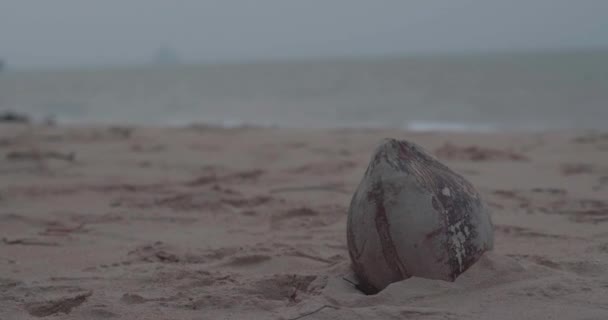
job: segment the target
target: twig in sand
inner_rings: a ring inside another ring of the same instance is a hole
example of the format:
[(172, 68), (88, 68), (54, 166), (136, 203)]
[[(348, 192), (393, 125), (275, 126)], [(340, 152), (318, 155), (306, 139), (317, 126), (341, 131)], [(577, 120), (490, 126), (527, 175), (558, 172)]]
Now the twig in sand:
[(2, 242), (6, 244), (7, 245), (29, 245), (50, 246), (58, 246), (59, 244), (55, 242), (48, 242), (34, 239), (30, 239), (24, 238), (10, 240), (5, 238), (2, 238)]
[(359, 287), (357, 286), (359, 285), (354, 282), (350, 280), (345, 277), (342, 277), (343, 280), (349, 283), (355, 287), (355, 288)]
[(270, 190), (270, 193), (297, 192), (302, 191), (328, 191), (340, 193), (348, 193), (348, 191), (341, 189), (341, 185), (335, 184), (325, 184), (327, 185), (305, 186), (297, 186), (289, 187), (275, 188)]
[(335, 261), (333, 261), (320, 257), (309, 254), (303, 252), (298, 250), (294, 250), (294, 251), (292, 254), (293, 256), (311, 259), (312, 260), (321, 262), (329, 264), (331, 264)]
[(290, 320), (297, 320), (313, 314), (318, 312), (326, 308), (339, 309), (339, 308), (334, 306), (328, 305), (324, 305), (310, 312), (306, 313), (303, 314), (294, 318), (287, 319)]
[(342, 277), (342, 279), (350, 284), (357, 290), (364, 294), (368, 295), (369, 294), (361, 285), (354, 282), (344, 277)]
[(85, 224), (86, 223), (82, 222), (76, 226), (72, 227), (62, 226), (63, 225), (54, 226), (50, 226), (48, 227), (42, 232), (39, 234), (46, 235), (66, 235), (72, 233), (81, 232), (85, 232), (88, 230), (84, 229)]
[(358, 284), (344, 277), (342, 277), (342, 279), (351, 284), (356, 289), (362, 293), (366, 295), (374, 294), (373, 293), (373, 291), (369, 288), (364, 286), (360, 284)]
[(61, 160), (72, 163), (75, 162), (75, 153), (62, 153), (54, 151), (44, 151), (34, 150), (32, 151), (15, 151), (11, 152), (6, 155), (6, 159), (15, 161), (32, 160), (39, 161), (47, 159), (52, 159)]

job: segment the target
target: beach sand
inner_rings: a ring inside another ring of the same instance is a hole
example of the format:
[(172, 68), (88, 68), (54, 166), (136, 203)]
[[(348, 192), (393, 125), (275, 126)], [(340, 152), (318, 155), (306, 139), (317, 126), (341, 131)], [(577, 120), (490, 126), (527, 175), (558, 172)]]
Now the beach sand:
[[(249, 128), (226, 129), (202, 126), (171, 128), (82, 127), (1, 125), (0, 136), (0, 320), (46, 317), (53, 319), (298, 319), (595, 319), (608, 319), (608, 134), (588, 132), (514, 133), (424, 133), (363, 129), (322, 130)], [(347, 280), (355, 280), (350, 270), (345, 231), (349, 201), (364, 172), (374, 146), (384, 137), (408, 139), (422, 146), (475, 184), (490, 208), (495, 226), (495, 248), (453, 283), (413, 278), (393, 284), (375, 296), (362, 295)]]

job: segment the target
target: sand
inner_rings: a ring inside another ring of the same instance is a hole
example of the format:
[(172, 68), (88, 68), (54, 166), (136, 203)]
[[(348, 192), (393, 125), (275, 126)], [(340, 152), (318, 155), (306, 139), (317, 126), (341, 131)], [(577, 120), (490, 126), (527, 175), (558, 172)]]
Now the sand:
[[(1, 125), (0, 132), (0, 314), (1, 320), (46, 317), (53, 319), (547, 319), (608, 319), (608, 133), (578, 132), (464, 134), (342, 129), (324, 130), (246, 128), (226, 129), (198, 126), (179, 128), (68, 127)], [(404, 138), (418, 143), (474, 183), (490, 207), (495, 227), (495, 249), (452, 283), (414, 278), (395, 283), (375, 296), (365, 296), (346, 280), (352, 281), (345, 235), (346, 214), (351, 195), (361, 178), (375, 144), (383, 137)]]

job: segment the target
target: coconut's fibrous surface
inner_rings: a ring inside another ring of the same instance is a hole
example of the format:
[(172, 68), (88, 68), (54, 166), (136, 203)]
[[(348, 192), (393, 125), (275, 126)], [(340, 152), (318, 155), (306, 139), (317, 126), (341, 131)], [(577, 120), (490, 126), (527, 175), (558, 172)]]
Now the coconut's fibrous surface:
[(349, 251), (354, 271), (358, 278), (360, 289), (367, 293), (376, 293), (392, 283), (412, 276), (453, 281), (479, 259), (483, 253), (493, 248), (493, 226), (488, 212), (473, 185), (412, 142), (385, 139), (375, 151), (363, 178), (352, 199), (348, 213), (347, 238)]

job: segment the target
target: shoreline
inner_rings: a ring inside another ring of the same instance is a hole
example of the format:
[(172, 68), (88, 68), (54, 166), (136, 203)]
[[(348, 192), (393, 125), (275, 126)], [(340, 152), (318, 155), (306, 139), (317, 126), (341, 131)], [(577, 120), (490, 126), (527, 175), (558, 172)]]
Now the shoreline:
[(219, 130), (292, 130), (304, 132), (309, 131), (365, 131), (437, 134), (465, 134), (497, 135), (504, 134), (516, 135), (537, 134), (557, 134), (561, 133), (576, 134), (600, 134), (608, 133), (608, 129), (588, 127), (548, 127), (542, 128), (497, 126), (493, 124), (432, 121), (412, 121), (399, 126), (394, 126), (378, 124), (364, 124), (358, 123), (315, 127), (307, 126), (298, 126), (271, 124), (248, 123), (240, 120), (212, 121), (170, 121), (164, 124), (156, 123), (142, 123), (122, 121), (93, 121), (57, 119), (54, 115), (39, 116), (10, 110), (0, 110), (0, 126), (24, 126), (34, 128), (54, 127), (65, 128), (95, 128), (99, 129), (110, 128), (155, 129), (168, 129), (166, 130), (197, 128), (205, 128)]

